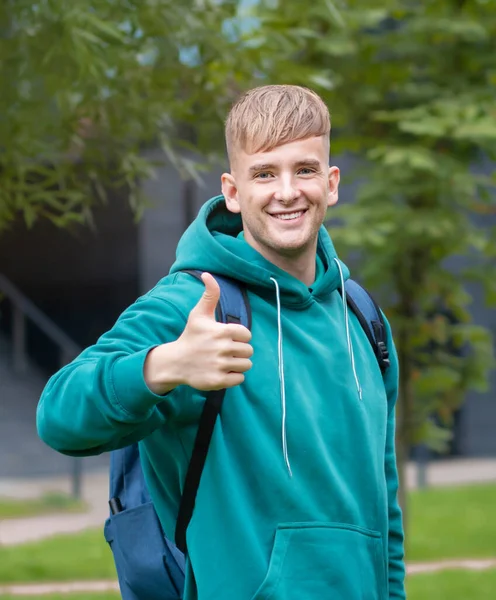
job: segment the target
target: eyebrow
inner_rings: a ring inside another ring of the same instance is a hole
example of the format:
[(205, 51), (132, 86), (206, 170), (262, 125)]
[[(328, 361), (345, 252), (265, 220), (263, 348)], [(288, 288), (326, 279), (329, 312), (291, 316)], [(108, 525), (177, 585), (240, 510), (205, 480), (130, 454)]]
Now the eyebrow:
[[(269, 170), (274, 170), (278, 168), (278, 165), (271, 163), (258, 163), (249, 167), (249, 172), (252, 173)], [(303, 159), (296, 162), (293, 166), (298, 167), (312, 167), (317, 169), (321, 167), (320, 161), (316, 159), (311, 158), (307, 159)]]
[(258, 163), (253, 165), (249, 168), (249, 172), (251, 173), (255, 173), (261, 171), (269, 170), (273, 170), (277, 168), (276, 164), (270, 163)]
[(296, 162), (295, 166), (300, 167), (304, 166), (307, 167), (320, 168), (321, 164), (319, 160), (310, 158), (308, 159), (304, 159)]

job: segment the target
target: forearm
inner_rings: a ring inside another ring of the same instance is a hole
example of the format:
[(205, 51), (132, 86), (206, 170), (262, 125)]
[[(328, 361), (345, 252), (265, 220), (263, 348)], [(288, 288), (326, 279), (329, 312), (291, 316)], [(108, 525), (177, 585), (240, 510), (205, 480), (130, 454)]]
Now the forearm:
[(62, 453), (78, 455), (94, 454), (124, 446), (144, 438), (176, 412), (175, 394), (163, 395), (168, 391), (166, 386), (159, 395), (147, 386), (144, 374), (147, 358), (156, 347), (169, 346), (170, 370), (165, 366), (160, 373), (169, 372), (165, 379), (167, 385), (175, 386), (176, 372), (174, 352), (170, 350), (184, 328), (185, 318), (169, 303), (159, 298), (145, 296), (124, 312), (111, 330), (103, 335), (96, 344), (88, 348), (71, 363), (52, 376), (42, 393), (37, 412), (37, 423), (39, 435), (49, 446)]
[(161, 424), (165, 417), (154, 407), (162, 399), (146, 387), (142, 372), (147, 350), (126, 356), (114, 355), (79, 359), (62, 369), (50, 379), (41, 397), (37, 412), (37, 423), (39, 435), (49, 446), (62, 453), (83, 455), (99, 453), (140, 439)]

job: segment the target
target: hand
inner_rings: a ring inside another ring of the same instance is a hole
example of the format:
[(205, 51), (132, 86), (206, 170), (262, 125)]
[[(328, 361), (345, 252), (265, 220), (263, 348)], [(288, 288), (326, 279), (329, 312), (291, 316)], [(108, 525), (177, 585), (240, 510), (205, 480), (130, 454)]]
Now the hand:
[(145, 380), (152, 391), (162, 394), (178, 385), (185, 384), (202, 391), (207, 391), (233, 387), (244, 382), (244, 373), (252, 367), (251, 357), (254, 350), (249, 343), (251, 339), (251, 331), (242, 325), (216, 322), (215, 313), (220, 297), (220, 288), (214, 277), (208, 273), (203, 273), (201, 278), (205, 286), (205, 291), (197, 304), (190, 313), (185, 329), (177, 341), (157, 347), (150, 352), (145, 363)]

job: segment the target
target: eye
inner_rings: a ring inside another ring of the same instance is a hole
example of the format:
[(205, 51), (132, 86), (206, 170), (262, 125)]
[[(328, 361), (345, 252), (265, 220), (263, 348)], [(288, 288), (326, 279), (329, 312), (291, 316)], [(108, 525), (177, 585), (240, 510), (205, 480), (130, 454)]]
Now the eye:
[(312, 174), (315, 173), (315, 169), (309, 168), (310, 167), (305, 167), (299, 170), (299, 174), (306, 175)]
[(266, 180), (272, 177), (272, 173), (271, 173), (267, 171), (263, 171), (256, 174), (255, 174), (254, 178)]

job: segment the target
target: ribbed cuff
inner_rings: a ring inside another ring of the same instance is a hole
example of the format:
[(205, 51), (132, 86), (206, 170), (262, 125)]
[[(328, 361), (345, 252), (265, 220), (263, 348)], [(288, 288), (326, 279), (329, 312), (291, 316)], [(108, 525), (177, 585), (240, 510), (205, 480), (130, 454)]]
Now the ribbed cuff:
[(157, 403), (164, 400), (164, 396), (157, 395), (150, 390), (147, 385), (144, 378), (144, 365), (147, 355), (156, 346), (153, 346), (133, 354), (119, 358), (114, 364), (111, 377), (116, 402), (128, 415), (138, 417), (142, 419), (147, 417)]

